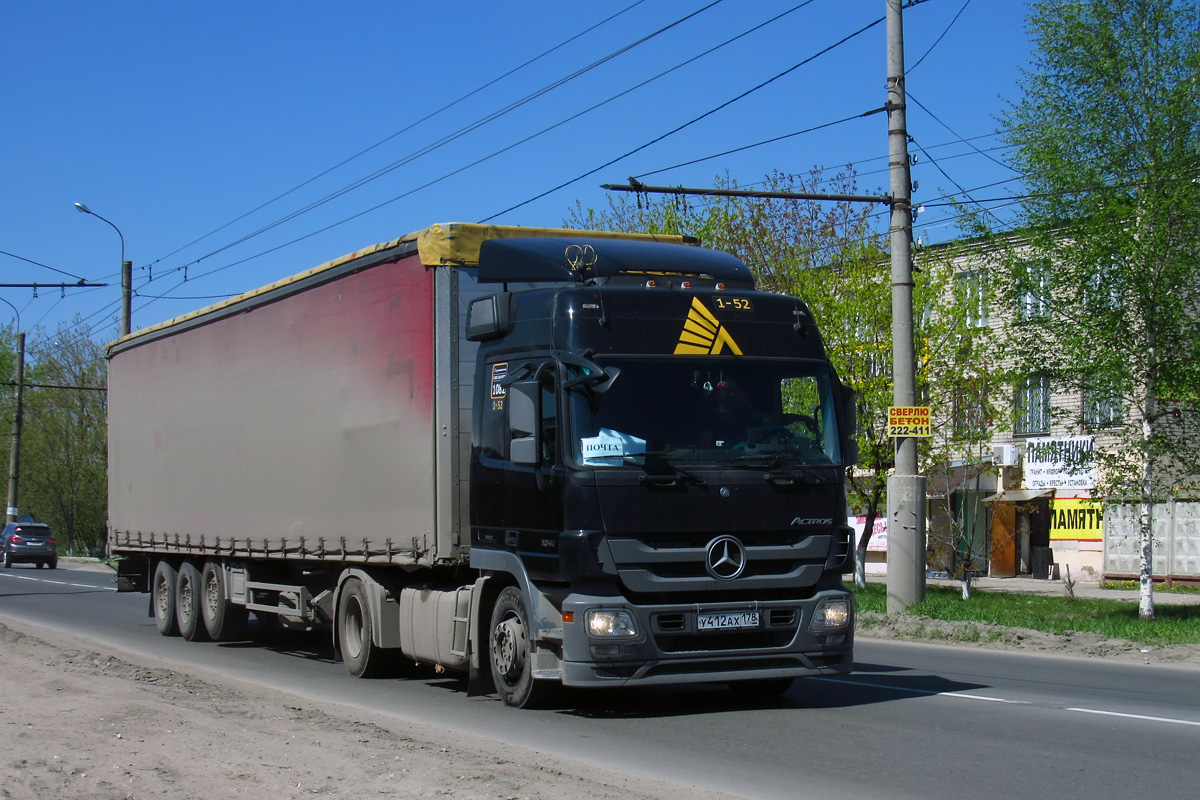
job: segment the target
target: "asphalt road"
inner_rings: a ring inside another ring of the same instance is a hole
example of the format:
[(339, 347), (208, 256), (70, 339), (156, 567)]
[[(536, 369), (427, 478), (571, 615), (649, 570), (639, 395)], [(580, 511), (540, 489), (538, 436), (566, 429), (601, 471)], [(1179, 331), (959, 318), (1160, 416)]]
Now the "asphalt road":
[(59, 570), (0, 569), (0, 620), (45, 627), (142, 655), (169, 665), (259, 683), (307, 697), (371, 709), (456, 732), (468, 732), (586, 762), (614, 771), (757, 798), (836, 797), (861, 798), (1174, 796), (1196, 782), (1194, 755), (1200, 748), (1200, 670), (859, 639), (855, 673), (845, 678), (800, 680), (782, 700), (750, 706), (721, 687), (570, 693), (554, 710), (516, 711), (491, 698), (466, 698), (464, 682), (428, 674), (409, 680), (355, 681), (334, 661), (325, 635), (269, 631), (246, 643), (202, 644), (159, 636), (147, 612), (147, 595), (114, 593), (110, 575), (64, 565)]

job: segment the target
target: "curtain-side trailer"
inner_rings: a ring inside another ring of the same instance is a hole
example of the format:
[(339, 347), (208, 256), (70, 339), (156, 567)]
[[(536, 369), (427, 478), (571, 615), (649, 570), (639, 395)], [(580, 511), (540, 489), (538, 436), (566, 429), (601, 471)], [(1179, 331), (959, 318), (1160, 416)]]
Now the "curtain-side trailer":
[(853, 603), (840, 578), (853, 557), (844, 496), (845, 470), (853, 460), (854, 394), (837, 379), (808, 308), (798, 299), (756, 291), (748, 268), (736, 258), (674, 237), (447, 223), (365, 249), (239, 297), (125, 336), (109, 346), (109, 541), (122, 591), (146, 591), (160, 632), (192, 640), (241, 638), (249, 617), (329, 630), (346, 668), (359, 677), (378, 673), (401, 659), (469, 674), (473, 689), (496, 690), (510, 706), (536, 705), (555, 686), (601, 687), (715, 681), (757, 692), (782, 692), (796, 676), (845, 673), (852, 667)]

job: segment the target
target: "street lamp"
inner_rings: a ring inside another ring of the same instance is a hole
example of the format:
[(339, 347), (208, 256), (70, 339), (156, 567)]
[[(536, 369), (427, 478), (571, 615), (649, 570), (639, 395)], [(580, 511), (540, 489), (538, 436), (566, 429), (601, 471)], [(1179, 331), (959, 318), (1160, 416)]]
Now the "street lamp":
[(83, 203), (75, 202), (74, 206), (79, 212), (89, 214), (100, 219), (108, 224), (116, 230), (121, 241), (121, 262), (122, 302), (121, 331), (122, 336), (128, 335), (131, 330), (132, 267), (131, 261), (125, 260), (125, 243), (123, 235), (118, 227), (111, 221), (91, 210)]
[(15, 413), (13, 425), (7, 500), (7, 521), (12, 522), (16, 521), (19, 514), (18, 503), (21, 439), (23, 423), (23, 399), (25, 352), (25, 334), (21, 329), (19, 310), (10, 302), (0, 297), (0, 300), (12, 307), (16, 315), (17, 329), (17, 370), (15, 390)]

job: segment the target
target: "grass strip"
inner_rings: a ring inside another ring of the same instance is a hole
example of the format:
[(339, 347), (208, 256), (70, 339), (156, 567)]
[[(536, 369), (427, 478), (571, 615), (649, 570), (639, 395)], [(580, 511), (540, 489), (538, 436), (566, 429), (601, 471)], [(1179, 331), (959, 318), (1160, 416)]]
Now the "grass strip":
[[(1026, 628), (1050, 633), (1089, 632), (1146, 645), (1200, 644), (1200, 605), (1155, 605), (1156, 619), (1149, 621), (1139, 619), (1137, 604), (1124, 601), (1086, 598), (1071, 599), (1060, 597), (1003, 592), (973, 590), (970, 599), (962, 600), (960, 588), (928, 585), (925, 600), (909, 609), (912, 614), (947, 621), (965, 621), (997, 626)], [(854, 591), (858, 610), (886, 613), (886, 585), (872, 582), (866, 589)]]

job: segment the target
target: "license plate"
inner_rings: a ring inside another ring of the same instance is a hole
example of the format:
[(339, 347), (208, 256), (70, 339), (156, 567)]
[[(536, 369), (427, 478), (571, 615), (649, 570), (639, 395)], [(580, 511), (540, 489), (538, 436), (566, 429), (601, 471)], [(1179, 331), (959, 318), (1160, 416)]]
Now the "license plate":
[(750, 628), (758, 627), (760, 622), (759, 612), (755, 611), (746, 612), (699, 614), (697, 620), (699, 630), (716, 630)]

